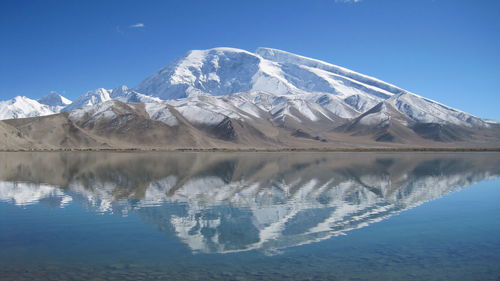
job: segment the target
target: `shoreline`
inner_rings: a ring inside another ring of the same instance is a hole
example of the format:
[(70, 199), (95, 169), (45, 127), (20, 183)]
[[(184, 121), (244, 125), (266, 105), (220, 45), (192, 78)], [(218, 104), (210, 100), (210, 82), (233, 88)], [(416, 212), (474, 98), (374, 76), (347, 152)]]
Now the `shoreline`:
[(98, 149), (94, 148), (70, 149), (26, 149), (10, 150), (0, 149), (0, 152), (254, 152), (258, 153), (267, 152), (500, 152), (500, 147), (496, 148), (330, 148), (292, 148), (270, 149), (237, 149), (215, 148), (190, 148), (168, 149), (143, 149), (139, 148), (121, 149)]

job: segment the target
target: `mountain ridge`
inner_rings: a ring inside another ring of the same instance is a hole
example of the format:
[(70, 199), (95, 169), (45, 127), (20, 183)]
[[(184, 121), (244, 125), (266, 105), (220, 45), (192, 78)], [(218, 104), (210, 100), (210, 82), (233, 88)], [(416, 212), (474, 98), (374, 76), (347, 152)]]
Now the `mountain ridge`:
[[(149, 148), (264, 148), (401, 147), (495, 147), (500, 139), (500, 125), (426, 98), (375, 78), (332, 64), (271, 48), (258, 48), (255, 53), (233, 48), (215, 48), (206, 50), (193, 50), (145, 79), (133, 88), (121, 86), (111, 90), (100, 88), (87, 92), (72, 103), (53, 111), (48, 105), (40, 105), (46, 112), (29, 115), (3, 115), (13, 117), (35, 117), (33, 120), (21, 121), (5, 120), (6, 124), (14, 127), (36, 147), (57, 148), (68, 140), (76, 148), (89, 147), (110, 148), (136, 147)], [(47, 142), (38, 139), (51, 139), (34, 133), (33, 127), (42, 125), (57, 131), (60, 139)], [(64, 128), (52, 128), (51, 120)], [(50, 114), (59, 114), (53, 117), (37, 117)], [(84, 143), (76, 143), (79, 138)]]

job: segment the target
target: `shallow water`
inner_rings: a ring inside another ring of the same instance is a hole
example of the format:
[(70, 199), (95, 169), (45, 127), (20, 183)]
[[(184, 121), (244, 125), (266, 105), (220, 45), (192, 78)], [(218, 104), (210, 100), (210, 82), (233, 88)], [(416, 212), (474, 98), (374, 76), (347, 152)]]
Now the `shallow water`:
[(0, 280), (500, 280), (500, 160), (499, 153), (90, 153), (0, 153)]

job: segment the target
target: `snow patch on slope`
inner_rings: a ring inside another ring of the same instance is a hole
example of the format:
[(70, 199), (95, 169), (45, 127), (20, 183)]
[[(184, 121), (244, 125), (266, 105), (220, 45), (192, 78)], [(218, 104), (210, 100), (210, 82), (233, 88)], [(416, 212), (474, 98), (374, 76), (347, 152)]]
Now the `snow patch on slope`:
[(84, 107), (88, 106), (92, 106), (111, 100), (110, 93), (112, 92), (111, 90), (107, 90), (103, 88), (99, 88), (88, 92), (81, 96), (71, 104), (64, 108), (62, 111), (66, 111), (65, 112)]
[(490, 126), (488, 124), (479, 118), (464, 112), (444, 105), (429, 99), (424, 98), (414, 94), (406, 93), (404, 94), (396, 95), (386, 101), (393, 106), (399, 111), (415, 121), (422, 123), (428, 123), (451, 124), (462, 126), (471, 127), (475, 126), (484, 127)]
[(159, 121), (171, 127), (173, 126), (177, 126), (179, 123), (176, 117), (173, 115), (165, 104), (157, 103), (145, 103), (145, 109), (151, 119)]
[(383, 125), (389, 122), (391, 118), (391, 116), (387, 109), (387, 105), (383, 103), (380, 106), (379, 110), (365, 115), (361, 118), (359, 119), (359, 123), (366, 126), (372, 126)]
[(226, 116), (218, 112), (213, 111), (194, 105), (189, 104), (176, 108), (183, 116), (185, 118), (191, 123), (196, 124), (201, 124), (216, 125), (222, 122), (226, 117)]
[(81, 121), (86, 120), (94, 122), (100, 119), (109, 120), (117, 117), (117, 113), (114, 111), (116, 110), (115, 105), (115, 101), (111, 100), (106, 102), (98, 104), (94, 106), (88, 106), (80, 108), (74, 110), (69, 113), (69, 119), (75, 122), (83, 122)]

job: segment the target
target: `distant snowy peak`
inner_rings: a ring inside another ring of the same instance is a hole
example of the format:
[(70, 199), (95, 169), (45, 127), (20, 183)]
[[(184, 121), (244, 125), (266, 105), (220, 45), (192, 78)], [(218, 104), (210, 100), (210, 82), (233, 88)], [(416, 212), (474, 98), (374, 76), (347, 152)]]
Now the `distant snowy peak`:
[(111, 99), (118, 100), (124, 102), (148, 103), (154, 103), (162, 101), (159, 98), (145, 95), (137, 92), (128, 88), (127, 86), (123, 85), (121, 86), (116, 88), (111, 91), (110, 94)]
[(0, 120), (11, 119), (34, 117), (49, 115), (58, 113), (65, 107), (71, 103), (71, 101), (55, 92), (50, 92), (48, 95), (37, 100), (35, 100), (22, 96), (18, 96), (12, 99), (0, 102)]
[(117, 87), (108, 92), (110, 93), (110, 97), (113, 99), (115, 98), (124, 96), (128, 94), (130, 90), (129, 90), (128, 86), (124, 85)]
[(68, 99), (56, 92), (52, 91), (47, 95), (37, 100), (39, 103), (51, 106), (66, 106), (72, 103), (72, 101)]
[(99, 88), (88, 92), (81, 96), (75, 101), (64, 108), (62, 111), (66, 112), (85, 107), (90, 106), (98, 105), (111, 100), (117, 100), (123, 102), (148, 103), (154, 103), (162, 101), (158, 98), (142, 94), (130, 89), (127, 86), (123, 85), (111, 90), (108, 90), (103, 88)]
[(62, 111), (66, 111), (65, 112), (73, 110), (79, 108), (87, 106), (91, 106), (102, 103), (106, 101), (111, 100), (110, 93), (113, 91), (102, 88), (99, 88), (88, 92), (81, 96), (76, 100), (72, 103), (64, 108)]
[(197, 50), (191, 51), (185, 56), (146, 79), (134, 89), (138, 92), (160, 98), (164, 100), (182, 98), (194, 95), (205, 94), (220, 96), (252, 91), (265, 92), (276, 95), (298, 95), (306, 93), (316, 93), (331, 94), (340, 98), (339, 103), (343, 103), (355, 110), (360, 112), (368, 110), (379, 102), (391, 96), (405, 91), (392, 85), (370, 77), (324, 62), (273, 49), (259, 48), (255, 54), (244, 50), (229, 48), (215, 48), (207, 50)]
[(56, 113), (49, 106), (42, 104), (35, 100), (22, 96), (18, 96), (14, 98), (6, 101), (0, 102), (0, 120), (8, 119), (23, 118), (42, 116), (48, 115)]
[(48, 95), (47, 95), (37, 100), (40, 104), (43, 104), (48, 106), (52, 111), (57, 113), (61, 111), (62, 109), (72, 103), (72, 101), (68, 99), (56, 92), (51, 91)]

